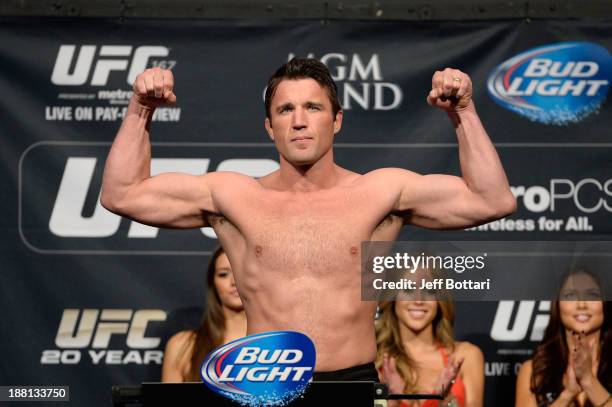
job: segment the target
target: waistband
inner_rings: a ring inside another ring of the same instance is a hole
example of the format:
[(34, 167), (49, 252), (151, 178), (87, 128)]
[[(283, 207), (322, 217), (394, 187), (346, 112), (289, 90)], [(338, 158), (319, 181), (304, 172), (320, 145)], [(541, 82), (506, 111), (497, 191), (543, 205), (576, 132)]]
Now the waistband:
[(314, 372), (313, 377), (313, 381), (372, 381), (378, 383), (379, 381), (378, 374), (374, 362), (355, 366), (338, 370), (319, 372)]

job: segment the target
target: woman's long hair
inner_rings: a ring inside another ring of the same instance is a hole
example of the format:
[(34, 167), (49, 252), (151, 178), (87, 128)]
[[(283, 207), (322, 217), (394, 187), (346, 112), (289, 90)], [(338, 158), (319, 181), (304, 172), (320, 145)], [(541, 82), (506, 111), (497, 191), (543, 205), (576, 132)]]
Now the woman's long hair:
[(181, 351), (179, 359), (182, 359), (190, 355), (190, 365), (187, 377), (187, 381), (201, 381), (200, 368), (203, 361), (210, 351), (222, 344), (224, 336), (225, 326), (225, 318), (223, 312), (222, 304), (214, 283), (215, 275), (215, 264), (219, 256), (225, 252), (220, 246), (213, 254), (208, 265), (206, 280), (206, 305), (200, 326), (193, 331), (193, 335), (190, 339), (186, 341)]
[[(400, 335), (399, 321), (395, 311), (395, 301), (388, 301), (380, 304), (379, 313), (379, 318), (376, 324), (376, 336), (378, 353), (376, 365), (379, 370), (382, 365), (382, 359), (385, 354), (395, 359), (397, 369), (404, 380), (405, 384), (404, 393), (414, 393), (418, 391), (417, 386), (418, 379), (417, 374), (417, 362), (408, 356), (403, 347)], [(437, 301), (437, 310), (435, 318), (432, 322), (435, 341), (439, 343), (447, 349), (454, 350), (454, 337), (453, 333), (454, 315), (454, 305), (452, 301)]]
[[(532, 363), (533, 368), (530, 383), (530, 389), (535, 396), (538, 405), (546, 405), (553, 401), (563, 390), (563, 376), (567, 369), (569, 357), (569, 352), (564, 325), (562, 324), (559, 307), (559, 298), (552, 303), (549, 323), (545, 331), (543, 339), (534, 352)], [(600, 332), (600, 354), (597, 378), (608, 391), (612, 390), (612, 302), (603, 301), (603, 308), (604, 320)], [(603, 288), (596, 276), (583, 267), (570, 272), (563, 280), (562, 288), (570, 277), (580, 274), (585, 274), (591, 277), (597, 284), (601, 291)], [(606, 299), (603, 291), (602, 298)], [(586, 406), (592, 405), (587, 401)]]

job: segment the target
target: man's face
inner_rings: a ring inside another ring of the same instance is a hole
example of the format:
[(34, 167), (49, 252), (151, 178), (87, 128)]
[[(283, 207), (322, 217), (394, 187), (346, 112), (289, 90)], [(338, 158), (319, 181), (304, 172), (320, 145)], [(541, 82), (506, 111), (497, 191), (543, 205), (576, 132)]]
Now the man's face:
[(339, 132), (342, 120), (342, 110), (333, 117), (331, 104), (326, 89), (312, 79), (283, 80), (279, 84), (271, 103), (270, 112), (270, 118), (266, 118), (265, 125), (269, 135), (274, 142), (282, 158), (294, 165), (312, 165), (331, 149), (335, 132)]

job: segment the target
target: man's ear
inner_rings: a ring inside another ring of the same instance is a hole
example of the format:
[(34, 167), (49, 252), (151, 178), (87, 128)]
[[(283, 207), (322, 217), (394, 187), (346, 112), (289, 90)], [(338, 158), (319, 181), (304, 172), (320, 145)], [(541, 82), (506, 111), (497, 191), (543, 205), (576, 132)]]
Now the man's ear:
[(275, 141), (274, 136), (274, 132), (272, 127), (271, 122), (269, 118), (266, 118), (265, 121), (265, 128), (270, 138), (273, 142)]
[(343, 110), (339, 110), (336, 114), (334, 121), (334, 135), (335, 135), (339, 133), (342, 125), (343, 114)]

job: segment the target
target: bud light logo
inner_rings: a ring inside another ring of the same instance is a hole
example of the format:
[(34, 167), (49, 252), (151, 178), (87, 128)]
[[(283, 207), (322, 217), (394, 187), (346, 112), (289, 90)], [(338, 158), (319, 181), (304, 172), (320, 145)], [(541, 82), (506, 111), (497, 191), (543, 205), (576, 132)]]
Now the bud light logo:
[(597, 44), (585, 42), (565, 42), (535, 48), (515, 56), (498, 66), (489, 76), (487, 85), (489, 93), (498, 104), (533, 121), (545, 124), (562, 125), (579, 122), (598, 109), (605, 100), (612, 80), (612, 59), (607, 49)]
[(201, 374), (204, 382), (214, 391), (247, 406), (284, 405), (302, 395), (313, 374), (316, 357), (314, 343), (305, 335), (297, 332), (281, 331), (249, 336), (229, 343), (218, 348), (209, 354), (201, 366)]

